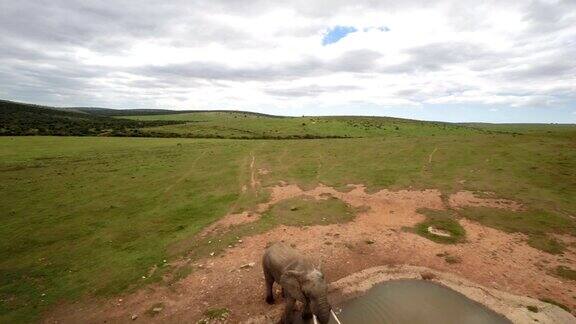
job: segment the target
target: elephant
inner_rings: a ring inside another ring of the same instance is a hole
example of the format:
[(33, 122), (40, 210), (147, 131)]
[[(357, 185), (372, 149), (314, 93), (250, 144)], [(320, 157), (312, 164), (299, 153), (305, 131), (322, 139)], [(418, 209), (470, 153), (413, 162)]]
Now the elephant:
[(327, 299), (327, 285), (322, 273), (310, 260), (306, 258), (298, 251), (283, 242), (276, 242), (267, 247), (263, 256), (262, 263), (266, 286), (266, 301), (269, 305), (274, 303), (273, 288), (273, 283), (276, 282), (282, 287), (282, 292), (286, 300), (285, 308), (282, 320), (284, 324), (289, 324), (293, 323), (293, 312), (295, 301), (303, 302), (304, 308), (302, 316), (309, 319), (314, 314), (321, 324), (327, 324), (330, 319), (331, 307)]

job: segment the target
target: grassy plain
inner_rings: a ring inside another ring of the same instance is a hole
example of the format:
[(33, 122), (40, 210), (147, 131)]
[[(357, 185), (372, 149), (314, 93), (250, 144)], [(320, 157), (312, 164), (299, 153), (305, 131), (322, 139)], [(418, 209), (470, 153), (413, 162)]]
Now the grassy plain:
[[(531, 210), (513, 228), (538, 227), (543, 216), (548, 227), (541, 230), (571, 234), (562, 223), (573, 226), (576, 204), (576, 128), (547, 126), (545, 130), (507, 133), (501, 128), (496, 132), (448, 125), (366, 118), (330, 118), (312, 125), (313, 118), (264, 120), (269, 126), (258, 126), (258, 117), (246, 117), (246, 123), (233, 126), (260, 133), (276, 130), (285, 134), (299, 133), (305, 126), (317, 133), (355, 135), (364, 134), (364, 138), (291, 140), (264, 140), (149, 138), (49, 137), (0, 137), (0, 323), (33, 322), (54, 303), (75, 300), (84, 296), (108, 296), (158, 280), (158, 273), (149, 278), (149, 269), (196, 247), (186, 244), (203, 228), (232, 210), (247, 209), (266, 198), (265, 189), (242, 191), (243, 186), (250, 183), (250, 164), (254, 157), (255, 168), (266, 168), (271, 172), (260, 176), (261, 189), (284, 181), (310, 188), (319, 183), (341, 188), (350, 183), (363, 183), (371, 191), (386, 188), (436, 188), (446, 193), (462, 190), (495, 192), (499, 197), (519, 200)], [(307, 202), (293, 202), (303, 211), (308, 210)], [(470, 213), (470, 217), (482, 221), (486, 218)], [(489, 220), (487, 226), (505, 226)], [(216, 125), (219, 121), (206, 121), (205, 125)], [(291, 212), (280, 207), (276, 213)], [(222, 121), (221, 126), (231, 125), (231, 121)], [(342, 206), (332, 205), (327, 207), (342, 210)]]
[(143, 130), (161, 133), (173, 133), (193, 137), (255, 138), (303, 138), (326, 137), (368, 137), (406, 135), (418, 135), (425, 134), (430, 136), (441, 135), (447, 132), (465, 134), (478, 132), (478, 130), (453, 124), (428, 122), (382, 117), (273, 117), (237, 112), (202, 112), (168, 115), (128, 116), (123, 118), (145, 121), (185, 121), (185, 124), (179, 124), (145, 128)]

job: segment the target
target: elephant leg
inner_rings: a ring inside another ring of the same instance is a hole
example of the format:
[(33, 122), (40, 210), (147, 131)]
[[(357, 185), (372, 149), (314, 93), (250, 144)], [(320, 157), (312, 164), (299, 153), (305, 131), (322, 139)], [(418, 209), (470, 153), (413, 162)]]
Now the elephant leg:
[(292, 324), (293, 322), (293, 316), (295, 300), (294, 298), (288, 297), (286, 301), (285, 309), (284, 311), (282, 324)]
[(308, 299), (307, 298), (303, 308), (302, 316), (304, 319), (308, 319), (312, 318), (312, 313), (310, 305), (310, 300)]
[(274, 304), (273, 287), (274, 279), (272, 275), (265, 266), (264, 268), (263, 266), (264, 271), (266, 290), (266, 302), (269, 304)]

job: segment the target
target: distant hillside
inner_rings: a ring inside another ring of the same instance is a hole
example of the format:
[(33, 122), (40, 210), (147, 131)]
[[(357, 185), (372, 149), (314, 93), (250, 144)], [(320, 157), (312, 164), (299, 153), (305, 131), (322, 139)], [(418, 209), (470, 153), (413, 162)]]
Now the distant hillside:
[(572, 125), (521, 124), (505, 125), (474, 123), (460, 124), (386, 117), (354, 116), (317, 116), (295, 117), (278, 116), (235, 110), (188, 110), (184, 111), (156, 109), (117, 109), (85, 107), (57, 108), (0, 100), (0, 135), (48, 135), (71, 136), (111, 136), (205, 138), (249, 139), (302, 139), (379, 137), (386, 138), (402, 136), (432, 136), (452, 134), (489, 133), (496, 134), (552, 136), (574, 138), (576, 134), (576, 126)]
[(71, 108), (64, 108), (65, 110), (74, 111), (100, 116), (108, 117), (119, 116), (142, 115), (159, 115), (174, 114), (183, 113), (183, 111), (170, 110), (162, 109), (113, 109), (109, 108), (89, 107), (73, 107)]
[(432, 136), (444, 134), (462, 134), (484, 132), (484, 131), (456, 124), (437, 122), (420, 121), (405, 119), (385, 117), (342, 116), (290, 117), (277, 117), (234, 111), (213, 111), (199, 112), (189, 113), (140, 116), (122, 116), (121, 118), (153, 121), (168, 120), (185, 122), (180, 124), (148, 128), (148, 130), (160, 133), (165, 132), (186, 137), (232, 138), (243, 139), (299, 139), (334, 138), (390, 137), (399, 136)]
[(74, 107), (72, 108), (65, 108), (63, 109), (87, 113), (100, 116), (106, 116), (110, 117), (115, 116), (142, 116), (165, 115), (188, 114), (213, 112), (230, 113), (235, 113), (256, 116), (276, 118), (283, 118), (283, 116), (278, 116), (261, 113), (236, 110), (180, 110), (158, 109), (116, 109), (93, 107)]
[(92, 136), (97, 135), (120, 136), (170, 136), (170, 134), (155, 134), (151, 132), (144, 132), (139, 129), (145, 127), (151, 127), (181, 123), (177, 121), (142, 121), (112, 118), (94, 115), (86, 112), (57, 108), (0, 100), (0, 135), (48, 135), (71, 136)]

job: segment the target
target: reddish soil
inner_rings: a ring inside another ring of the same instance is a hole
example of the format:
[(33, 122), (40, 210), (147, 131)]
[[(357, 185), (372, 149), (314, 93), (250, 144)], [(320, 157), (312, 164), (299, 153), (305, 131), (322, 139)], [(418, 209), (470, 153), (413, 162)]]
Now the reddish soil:
[[(128, 295), (106, 300), (87, 300), (60, 306), (44, 317), (44, 322), (75, 323), (132, 322), (131, 315), (139, 315), (135, 322), (179, 322), (194, 323), (203, 318), (203, 311), (212, 308), (227, 308), (231, 311), (228, 321), (234, 323), (265, 315), (275, 317), (282, 311), (281, 301), (272, 307), (264, 303), (264, 286), (260, 259), (264, 248), (270, 241), (283, 240), (292, 244), (304, 253), (322, 262), (322, 268), (329, 283), (354, 273), (374, 266), (402, 264), (415, 265), (453, 273), (483, 285), (516, 294), (538, 298), (548, 297), (575, 309), (576, 282), (553, 277), (549, 271), (558, 265), (575, 266), (576, 256), (573, 244), (564, 255), (554, 256), (528, 246), (523, 235), (506, 233), (465, 220), (459, 220), (467, 232), (467, 242), (454, 245), (439, 244), (402, 229), (406, 226), (413, 226), (425, 218), (416, 212), (418, 208), (446, 209), (438, 190), (410, 191), (395, 191), (383, 190), (369, 195), (362, 186), (355, 186), (353, 190), (343, 193), (322, 185), (307, 192), (294, 185), (273, 187), (270, 202), (259, 206), (260, 212), (281, 200), (306, 194), (321, 200), (330, 194), (355, 207), (364, 207), (350, 223), (302, 227), (281, 226), (262, 234), (243, 238), (243, 242), (219, 255), (193, 262), (194, 272), (173, 285), (156, 284)], [(457, 193), (447, 200), (456, 207), (483, 205), (502, 208), (520, 208), (519, 204), (479, 198), (469, 194)], [(145, 313), (157, 303), (162, 303), (162, 310), (154, 316)], [(240, 222), (227, 219), (214, 226), (221, 229)], [(455, 256), (459, 263), (448, 264), (441, 255)], [(329, 297), (336, 302), (341, 298), (334, 293)], [(252, 267), (240, 267), (251, 262), (256, 264)]]
[(450, 206), (454, 208), (471, 207), (485, 207), (494, 208), (507, 209), (515, 211), (519, 211), (523, 209), (523, 206), (519, 203), (513, 200), (490, 198), (482, 198), (475, 196), (473, 192), (467, 191), (461, 191), (457, 193), (450, 196), (449, 201)]

